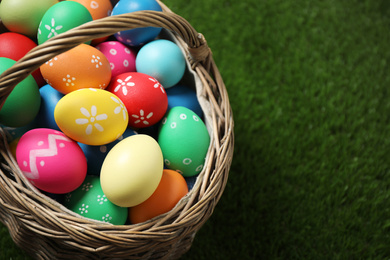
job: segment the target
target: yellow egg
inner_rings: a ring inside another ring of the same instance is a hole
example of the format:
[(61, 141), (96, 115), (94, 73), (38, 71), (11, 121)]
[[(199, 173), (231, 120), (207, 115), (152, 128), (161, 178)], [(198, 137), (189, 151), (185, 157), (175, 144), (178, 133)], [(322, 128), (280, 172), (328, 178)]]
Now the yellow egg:
[(123, 207), (131, 207), (139, 204), (147, 200), (155, 191), (162, 177), (163, 169), (163, 158), (161, 150), (157, 142), (151, 136), (140, 134), (125, 138), (113, 147), (107, 155), (102, 165), (100, 178), (102, 189), (108, 200), (117, 205)]
[(127, 127), (128, 123), (128, 113), (122, 101), (113, 94), (105, 90), (90, 88), (88, 89), (82, 89), (74, 91), (64, 96), (56, 105), (54, 113), (55, 120), (59, 128), (69, 137), (79, 142), (90, 145), (101, 145), (109, 143), (115, 140), (123, 134)]

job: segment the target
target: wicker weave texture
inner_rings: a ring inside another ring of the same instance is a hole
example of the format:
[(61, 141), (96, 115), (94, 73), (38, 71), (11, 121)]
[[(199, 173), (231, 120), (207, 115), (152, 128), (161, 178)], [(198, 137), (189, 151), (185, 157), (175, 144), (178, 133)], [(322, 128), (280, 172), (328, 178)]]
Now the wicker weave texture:
[(163, 8), (164, 12), (146, 11), (109, 17), (85, 24), (53, 38), (35, 48), (27, 54), (12, 67), (0, 76), (0, 102), (3, 103), (15, 85), (48, 60), (86, 41), (113, 34), (119, 31), (148, 26), (162, 27), (173, 33), (186, 51), (188, 63), (199, 77), (203, 86), (197, 94), (208, 102), (206, 123), (211, 131), (211, 143), (207, 154), (205, 166), (199, 176), (193, 189), (169, 212), (141, 224), (116, 226), (80, 217), (38, 191), (29, 183), (21, 172), (7, 144), (6, 132), (0, 128), (1, 141), (0, 146), (1, 159), (0, 172), (0, 221), (6, 225), (15, 243), (37, 259), (177, 259), (190, 249), (196, 233), (212, 214), (225, 188), (233, 155), (234, 139), (233, 130), (234, 126), (232, 113), (226, 88), (204, 37), (200, 34), (183, 18), (169, 10), (166, 6), (159, 2)]

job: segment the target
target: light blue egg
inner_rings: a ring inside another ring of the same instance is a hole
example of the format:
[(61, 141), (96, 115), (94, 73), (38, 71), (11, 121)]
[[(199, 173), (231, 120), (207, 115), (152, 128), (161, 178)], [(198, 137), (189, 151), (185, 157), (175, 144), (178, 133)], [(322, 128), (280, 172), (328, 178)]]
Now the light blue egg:
[(198, 100), (195, 90), (194, 90), (187, 86), (183, 85), (177, 85), (170, 88), (166, 89), (166, 93), (168, 98), (168, 106), (167, 110), (177, 106), (181, 106), (186, 107), (196, 113), (199, 117), (203, 118), (203, 112)]
[(133, 130), (129, 128), (116, 140), (108, 144), (99, 146), (93, 146), (81, 143), (78, 143), (81, 148), (82, 149), (87, 160), (87, 173), (90, 175), (100, 176), (100, 171), (104, 160), (108, 152), (119, 142), (125, 138), (133, 135), (138, 134)]
[(36, 122), (37, 127), (44, 128), (48, 128), (57, 130), (61, 131), (60, 130), (55, 121), (54, 116), (54, 110), (58, 102), (64, 95), (47, 84), (47, 85), (41, 87), (39, 91), (41, 96), (41, 106), (37, 116), (35, 120)]
[(169, 40), (161, 39), (150, 42), (143, 46), (139, 51), (136, 58), (136, 68), (137, 72), (143, 73), (153, 77), (158, 80), (161, 85), (166, 89), (174, 86), (182, 79), (185, 72), (186, 66), (185, 58), (179, 46)]
[[(141, 28), (137, 28), (125, 31), (119, 32), (114, 35), (116, 39), (124, 44), (131, 46), (139, 46), (151, 41), (157, 37), (161, 31), (162, 28), (152, 27), (145, 27)], [(120, 0), (114, 7), (111, 15), (117, 15), (147, 10), (156, 11), (162, 11), (161, 6), (154, 0)]]

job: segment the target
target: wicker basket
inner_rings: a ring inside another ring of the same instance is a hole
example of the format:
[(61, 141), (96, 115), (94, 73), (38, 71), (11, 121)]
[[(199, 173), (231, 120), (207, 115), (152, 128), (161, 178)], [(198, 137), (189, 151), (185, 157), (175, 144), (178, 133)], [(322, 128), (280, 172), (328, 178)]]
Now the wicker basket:
[(202, 84), (197, 90), (198, 97), (204, 100), (202, 107), (206, 115), (205, 121), (211, 136), (211, 142), (207, 155), (205, 166), (199, 175), (193, 188), (171, 211), (141, 224), (115, 226), (110, 224), (83, 218), (38, 191), (25, 179), (11, 153), (6, 140), (6, 131), (0, 127), (1, 140), (0, 145), (1, 158), (0, 164), (0, 221), (7, 227), (14, 242), (32, 256), (38, 259), (177, 259), (190, 249), (196, 233), (211, 215), (225, 188), (232, 159), (234, 142), (233, 131), (233, 118), (225, 85), (213, 60), (211, 52), (203, 36), (195, 31), (186, 20), (170, 11), (165, 5), (160, 2), (164, 12), (145, 11), (109, 17), (85, 24), (53, 38), (35, 48), (8, 70), (0, 76), (0, 100), (2, 104), (15, 85), (49, 59), (86, 41), (105, 36), (124, 30), (147, 26), (162, 27), (173, 35), (185, 51), (188, 63)]

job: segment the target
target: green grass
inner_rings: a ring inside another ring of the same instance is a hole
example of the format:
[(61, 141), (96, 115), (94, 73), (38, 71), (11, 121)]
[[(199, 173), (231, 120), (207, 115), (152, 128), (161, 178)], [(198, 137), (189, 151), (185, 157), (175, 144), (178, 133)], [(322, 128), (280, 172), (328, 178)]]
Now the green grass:
[[(175, 12), (183, 16), (200, 32), (204, 34), (227, 86), (235, 119), (235, 153), (227, 187), (213, 215), (198, 233), (191, 249), (182, 259), (385, 259), (390, 257), (390, 82), (390, 5), (387, 1), (357, 0), (342, 1), (338, 0), (257, 0), (235, 1), (202, 0), (194, 1), (165, 0), (166, 4)], [(4, 228), (0, 228), (1, 259), (27, 259), (12, 243)]]

